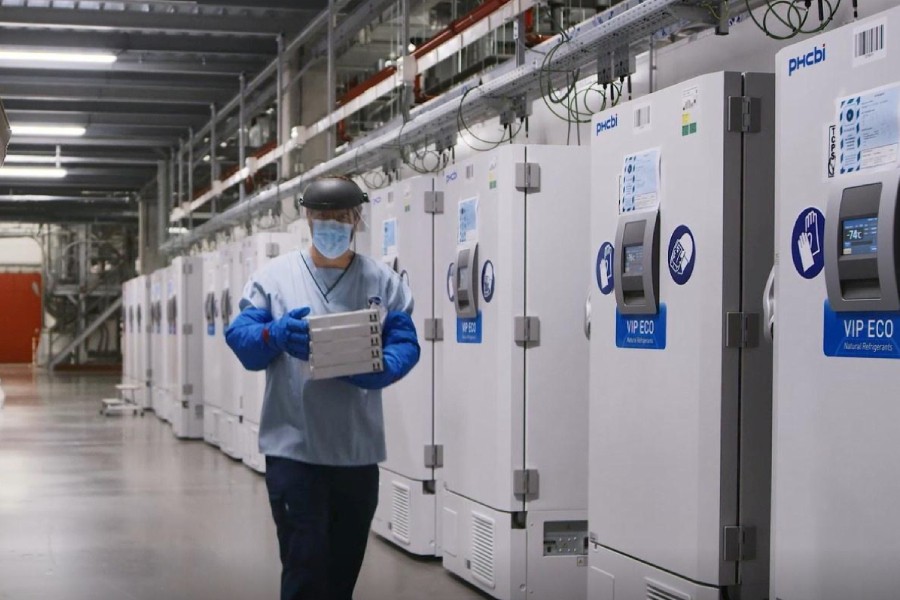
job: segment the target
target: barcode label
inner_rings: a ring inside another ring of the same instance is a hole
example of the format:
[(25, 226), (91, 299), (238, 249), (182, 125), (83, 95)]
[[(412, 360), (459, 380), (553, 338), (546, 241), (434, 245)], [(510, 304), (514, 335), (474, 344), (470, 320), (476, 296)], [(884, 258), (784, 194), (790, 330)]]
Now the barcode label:
[(854, 30), (854, 66), (866, 63), (886, 57), (886, 21), (883, 20), (873, 25), (871, 23), (864, 28), (858, 28)]
[(634, 116), (633, 129), (636, 131), (640, 131), (649, 128), (651, 120), (650, 113), (652, 107), (648, 104), (646, 105), (636, 107), (634, 111)]

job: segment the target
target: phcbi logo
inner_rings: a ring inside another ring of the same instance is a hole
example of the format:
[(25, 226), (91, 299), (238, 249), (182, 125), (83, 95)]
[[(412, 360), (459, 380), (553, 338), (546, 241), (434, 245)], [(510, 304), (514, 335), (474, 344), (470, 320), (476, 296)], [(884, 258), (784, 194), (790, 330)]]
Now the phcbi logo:
[(789, 60), (788, 66), (789, 78), (797, 71), (804, 68), (811, 67), (826, 61), (826, 47), (823, 43), (821, 47), (816, 47), (808, 53)]
[(613, 114), (608, 118), (604, 121), (601, 121), (596, 124), (595, 135), (600, 135), (602, 132), (616, 128), (618, 124), (618, 114)]

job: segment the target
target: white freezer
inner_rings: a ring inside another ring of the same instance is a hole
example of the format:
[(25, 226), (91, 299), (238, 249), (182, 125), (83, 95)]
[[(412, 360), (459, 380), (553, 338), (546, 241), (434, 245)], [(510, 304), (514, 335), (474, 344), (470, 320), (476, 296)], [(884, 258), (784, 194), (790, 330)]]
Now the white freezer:
[(166, 375), (167, 335), (164, 320), (165, 294), (167, 275), (167, 268), (160, 268), (150, 276), (150, 358), (151, 398), (150, 406), (154, 411), (158, 418), (165, 420), (164, 412), (166, 391)]
[(169, 352), (168, 359), (169, 404), (168, 415), (175, 435), (180, 438), (198, 439), (203, 437), (203, 332), (205, 321), (203, 314), (203, 258), (199, 256), (182, 256), (174, 258), (169, 269), (170, 283), (167, 315)]
[[(774, 121), (774, 77), (770, 75), (713, 72), (594, 115), (591, 166), (593, 178), (590, 314), (590, 526), (591, 600), (630, 600), (634, 598), (719, 598), (719, 588), (728, 588), (731, 597), (761, 600), (767, 596), (771, 434), (771, 346), (761, 336), (762, 293), (771, 264)], [(648, 589), (652, 582), (672, 589), (669, 595)], [(741, 132), (742, 122), (752, 131)]]
[(135, 393), (135, 401), (144, 408), (151, 408), (151, 389), (150, 372), (151, 366), (150, 317), (150, 276), (140, 276), (132, 280), (132, 305), (134, 314), (132, 350), (132, 375), (133, 383), (139, 384), (142, 388)]
[(221, 416), (222, 395), (224, 388), (222, 380), (222, 356), (224, 352), (230, 352), (221, 336), (220, 306), (221, 288), (219, 278), (221, 255), (217, 250), (203, 255), (203, 307), (204, 317), (202, 334), (203, 378), (203, 403), (204, 407), (203, 426), (203, 440), (215, 446), (219, 446), (218, 427)]
[[(497, 598), (583, 598), (586, 592), (587, 487), (586, 482), (588, 344), (583, 332), (584, 278), (577, 264), (589, 246), (589, 152), (587, 148), (509, 145), (447, 168), (444, 178), (445, 219), (436, 243), (435, 299), (444, 324), (441, 393), (437, 399), (444, 443), (442, 539), (459, 541), (456, 553), (444, 541), (444, 567)], [(571, 536), (580, 539), (578, 553), (554, 554), (561, 547), (551, 531), (525, 526), (561, 514)], [(530, 548), (546, 546), (550, 550), (529, 563), (528, 572), (505, 566), (525, 563)], [(475, 514), (494, 515), (494, 525), (484, 531)], [(493, 569), (497, 574), (492, 585), (478, 572)], [(448, 510), (455, 511), (455, 518), (447, 519)]]
[(900, 513), (896, 510), (900, 495), (900, 441), (895, 430), (900, 418), (897, 390), (900, 386), (900, 314), (896, 296), (898, 153), (900, 140), (900, 9), (895, 8), (787, 47), (777, 55), (778, 110), (776, 219), (775, 334), (775, 402), (774, 409), (772, 599), (887, 600), (900, 596)]
[[(265, 472), (265, 462), (258, 450), (258, 439), (259, 425), (266, 383), (266, 371), (248, 371), (241, 367), (239, 374), (239, 386), (241, 414), (239, 434), (240, 457), (247, 466), (259, 472)], [(270, 260), (291, 250), (297, 241), (293, 234), (281, 232), (260, 232), (241, 240), (239, 251), (239, 274), (237, 280), (241, 284), (241, 289), (234, 298), (236, 315), (240, 310), (238, 305), (243, 287), (253, 274)]]
[(409, 285), (414, 299), (413, 319), (417, 330), (421, 351), (419, 363), (407, 377), (382, 391), (387, 451), (387, 460), (381, 464), (380, 501), (372, 526), (374, 532), (412, 554), (440, 556), (439, 529), (435, 508), (436, 491), (440, 483), (440, 424), (435, 418), (435, 399), (440, 383), (440, 343), (433, 334), (435, 312), (434, 295), (435, 268), (434, 257), (435, 231), (441, 227), (446, 216), (440, 207), (443, 197), (440, 187), (443, 175), (415, 177), (369, 193), (370, 203), (371, 256), (385, 263)]
[(220, 327), (216, 334), (221, 346), (225, 348), (220, 356), (221, 381), (220, 410), (214, 413), (215, 424), (219, 446), (223, 453), (239, 461), (242, 457), (239, 430), (241, 411), (240, 401), (243, 367), (225, 342), (224, 332), (239, 311), (238, 307), (244, 283), (240, 279), (240, 241), (219, 246), (220, 257), (218, 274), (220, 289)]

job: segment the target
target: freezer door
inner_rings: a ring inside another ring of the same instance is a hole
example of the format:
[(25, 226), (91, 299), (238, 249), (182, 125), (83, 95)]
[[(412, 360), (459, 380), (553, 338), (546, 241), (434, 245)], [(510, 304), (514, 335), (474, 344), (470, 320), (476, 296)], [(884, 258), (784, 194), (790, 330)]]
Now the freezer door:
[[(617, 312), (615, 294), (602, 295), (595, 283), (592, 305), (590, 447), (590, 527), (601, 545), (699, 583), (716, 586), (736, 583), (736, 563), (723, 561), (723, 526), (737, 523), (739, 349), (724, 350), (726, 312), (740, 312), (741, 234), (741, 134), (725, 132), (727, 97), (742, 95), (741, 74), (717, 73), (697, 78), (596, 116), (597, 123), (617, 112), (620, 125), (594, 137), (591, 169), (594, 173), (592, 213), (593, 254), (596, 258), (604, 243), (615, 241), (626, 156), (655, 149), (659, 152), (658, 204), (660, 237), (659, 315), (622, 315)], [(651, 129), (635, 132), (636, 112), (648, 107)], [(686, 113), (697, 126), (684, 132), (680, 125)], [(646, 340), (649, 347), (633, 347)], [(636, 213), (624, 211), (622, 219)]]
[[(525, 161), (525, 146), (506, 146), (494, 151), (483, 153), (446, 171), (444, 194), (446, 215), (436, 244), (440, 249), (436, 274), (446, 285), (436, 285), (436, 298), (444, 324), (442, 397), (440, 407), (444, 432), (444, 473), (447, 489), (501, 511), (518, 511), (524, 508), (523, 498), (515, 496), (513, 487), (514, 471), (524, 469), (524, 412), (525, 348), (515, 342), (514, 319), (525, 311), (525, 193), (515, 188), (515, 163)], [(455, 297), (459, 281), (467, 280), (471, 273), (457, 273), (459, 255), (477, 248), (478, 263), (467, 267), (476, 270), (480, 283), (486, 270), (492, 273), (490, 291), (477, 286), (469, 300), (477, 305), (475, 318), (458, 318)]]
[[(900, 385), (898, 330), (888, 337), (884, 325), (900, 323), (900, 313), (854, 313), (848, 321), (838, 312), (829, 312), (826, 273), (830, 266), (819, 257), (819, 248), (803, 243), (814, 239), (827, 224), (815, 225), (808, 215), (828, 215), (828, 198), (853, 184), (877, 182), (897, 167), (900, 61), (900, 9), (895, 8), (786, 48), (777, 55), (778, 111), (776, 221), (776, 302), (773, 488), (773, 561), (771, 598), (793, 598), (886, 600), (897, 597), (900, 586), (900, 514), (898, 510), (900, 449), (896, 429), (900, 414), (896, 391)], [(825, 60), (800, 67), (800, 59), (818, 48)], [(863, 143), (852, 153), (841, 152), (842, 144)], [(852, 352), (858, 347), (858, 356), (840, 356), (840, 348)], [(852, 125), (861, 114), (859, 137)], [(841, 109), (843, 100), (858, 110)]]
[(420, 176), (396, 183), (391, 187), (370, 193), (372, 247), (371, 256), (393, 268), (410, 288), (415, 302), (413, 317), (422, 351), (418, 365), (402, 381), (383, 390), (383, 405), (388, 459), (381, 466), (405, 477), (422, 481), (434, 479), (434, 469), (425, 465), (425, 447), (434, 444), (434, 347), (436, 342), (425, 340), (425, 324), (433, 315), (434, 283), (434, 233), (436, 227), (443, 225), (443, 215), (436, 216), (425, 211), (425, 195), (433, 190), (435, 178), (428, 176)]

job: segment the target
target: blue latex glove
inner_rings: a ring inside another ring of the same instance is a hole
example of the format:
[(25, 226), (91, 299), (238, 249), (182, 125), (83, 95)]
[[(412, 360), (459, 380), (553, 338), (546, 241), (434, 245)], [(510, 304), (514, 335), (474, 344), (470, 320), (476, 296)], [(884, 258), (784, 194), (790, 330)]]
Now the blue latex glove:
[(310, 312), (310, 308), (304, 307), (289, 311), (279, 319), (267, 325), (267, 333), (263, 333), (264, 339), (268, 335), (268, 341), (271, 346), (300, 360), (308, 361), (310, 349), (309, 324), (305, 318)]
[(377, 390), (385, 388), (406, 376), (417, 363), (420, 357), (420, 348), (414, 323), (407, 313), (399, 311), (391, 311), (386, 317), (382, 332), (383, 350), (383, 371), (379, 373), (372, 373), (350, 376), (342, 379), (361, 388), (371, 390)]

